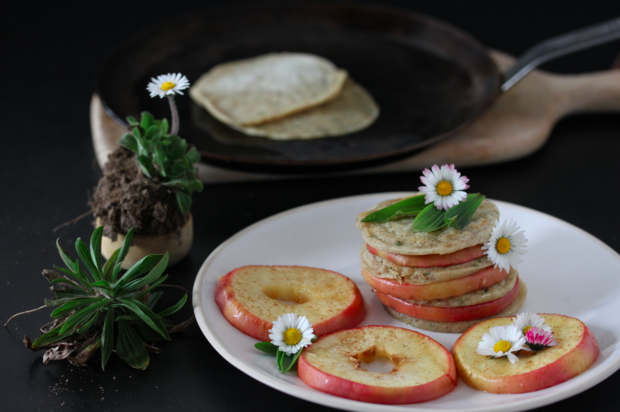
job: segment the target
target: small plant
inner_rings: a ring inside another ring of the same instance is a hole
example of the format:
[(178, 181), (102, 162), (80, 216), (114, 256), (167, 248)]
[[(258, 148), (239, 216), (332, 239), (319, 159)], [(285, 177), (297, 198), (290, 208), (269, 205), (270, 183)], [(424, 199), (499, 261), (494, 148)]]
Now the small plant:
[(193, 318), (178, 325), (165, 318), (181, 309), (187, 300), (187, 294), (176, 304), (162, 311), (154, 312), (153, 308), (162, 295), (162, 291), (153, 291), (168, 278), (162, 275), (168, 264), (168, 255), (148, 255), (123, 273), (120, 267), (128, 252), (132, 241), (133, 229), (128, 232), (121, 248), (116, 250), (106, 263), (102, 264), (101, 247), (103, 227), (98, 227), (93, 233), (88, 248), (79, 237), (75, 243), (78, 259), (71, 258), (57, 242), (57, 248), (67, 268), (54, 266), (55, 270), (44, 270), (43, 274), (53, 286), (54, 298), (45, 300), (45, 307), (56, 307), (51, 316), (55, 320), (41, 329), (46, 332), (32, 343), (27, 335), (24, 339), (27, 346), (34, 351), (49, 349), (44, 356), (44, 363), (50, 360), (69, 358), (72, 363), (81, 366), (101, 347), (101, 367), (104, 369), (113, 351), (133, 368), (146, 369), (149, 363), (148, 351), (159, 353), (159, 349), (147, 343), (162, 340), (170, 340), (170, 334), (181, 331), (193, 322)]
[(152, 114), (148, 112), (142, 112), (140, 123), (133, 117), (127, 117), (131, 134), (127, 134), (119, 141), (119, 145), (136, 153), (138, 162), (143, 174), (150, 178), (155, 179), (162, 185), (175, 187), (177, 202), (183, 214), (189, 212), (192, 202), (191, 194), (195, 191), (202, 192), (203, 184), (196, 178), (196, 170), (193, 165), (200, 160), (200, 156), (194, 147), (187, 151), (187, 142), (174, 134), (168, 134), (169, 125), (167, 119), (155, 120)]

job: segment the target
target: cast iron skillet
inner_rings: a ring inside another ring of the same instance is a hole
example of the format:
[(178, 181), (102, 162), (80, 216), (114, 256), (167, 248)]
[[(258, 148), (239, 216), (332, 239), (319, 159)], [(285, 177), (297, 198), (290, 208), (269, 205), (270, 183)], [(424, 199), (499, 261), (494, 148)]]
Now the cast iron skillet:
[[(348, 71), (349, 75), (368, 90), (380, 106), (381, 113), (377, 121), (367, 129), (346, 136), (313, 140), (280, 142), (242, 134), (217, 121), (185, 95), (176, 99), (180, 114), (180, 135), (196, 146), (206, 163), (233, 169), (277, 173), (302, 173), (344, 170), (370, 166), (408, 156), (464, 128), (486, 110), (502, 90), (502, 77), (483, 45), (459, 29), (424, 15), (394, 8), (345, 4), (313, 4), (293, 5), (284, 3), (268, 5), (243, 5), (207, 10), (158, 25), (130, 39), (107, 59), (97, 79), (96, 89), (107, 113), (123, 126), (127, 115), (138, 116), (142, 110), (150, 111), (157, 118), (170, 117), (167, 101), (149, 97), (146, 87), (151, 78), (163, 73), (182, 72), (192, 82), (216, 64), (278, 51), (305, 52), (323, 56)], [(514, 78), (519, 78), (553, 53), (544, 48), (516, 66)], [(556, 44), (551, 44), (554, 52), (560, 47)], [(512, 85), (504, 82), (504, 90)]]

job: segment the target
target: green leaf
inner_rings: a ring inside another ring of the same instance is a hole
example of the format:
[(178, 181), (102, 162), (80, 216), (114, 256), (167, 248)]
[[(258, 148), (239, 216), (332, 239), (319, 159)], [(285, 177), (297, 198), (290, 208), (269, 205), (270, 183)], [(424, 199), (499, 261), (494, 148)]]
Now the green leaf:
[(276, 354), (276, 362), (277, 366), (281, 371), (282, 369), (282, 364), (283, 358), (286, 354), (283, 352), (278, 348)]
[(55, 289), (53, 291), (57, 298), (61, 299), (70, 298), (92, 298), (97, 297), (88, 292), (82, 290), (76, 289)]
[(445, 215), (445, 219), (454, 219), (454, 225), (459, 229), (463, 229), (469, 222), (479, 206), (485, 198), (485, 196), (478, 193), (479, 194), (468, 194), (466, 200), (454, 206), (447, 211)]
[[(123, 289), (123, 292), (139, 289), (148, 285), (157, 280), (163, 273), (167, 267), (169, 260), (169, 256), (167, 252), (151, 270), (147, 275), (139, 279), (129, 287), (128, 283)], [(160, 255), (148, 255), (151, 256), (162, 256)]]
[(119, 145), (129, 150), (137, 153), (139, 149), (138, 148), (138, 144), (137, 140), (135, 136), (131, 134), (125, 134), (118, 142)]
[(139, 124), (135, 117), (131, 116), (127, 116), (126, 119), (129, 125), (132, 126), (138, 126)]
[[(124, 289), (125, 285), (139, 276), (149, 271), (155, 267), (159, 267), (158, 261), (160, 264), (162, 260), (162, 255), (147, 255), (135, 264), (128, 270), (122, 276), (115, 285), (115, 289), (120, 292), (121, 289)], [(165, 264), (167, 265), (168, 259), (166, 258)], [(161, 271), (165, 270), (165, 266)]]
[(154, 118), (152, 114), (144, 110), (141, 114), (141, 119), (140, 126), (144, 129), (146, 130), (154, 124)]
[(102, 369), (105, 370), (105, 367), (111, 355), (114, 344), (114, 308), (108, 308), (104, 322), (103, 329), (101, 337), (101, 346), (102, 356), (101, 361)]
[(100, 312), (97, 310), (96, 312), (92, 314), (88, 321), (80, 326), (76, 331), (77, 334), (81, 335), (87, 332), (88, 332), (98, 319)]
[(142, 171), (147, 177), (151, 178), (155, 174), (155, 170), (152, 164), (152, 159), (144, 155), (140, 155), (136, 158)]
[(187, 298), (187, 294), (185, 294), (181, 299), (181, 300), (174, 305), (167, 309), (156, 314), (160, 317), (163, 317), (168, 316), (175, 313), (183, 307), (186, 302)]
[(285, 354), (283, 358), (282, 359), (280, 369), (282, 373), (285, 373), (289, 371), (296, 363), (304, 348), (300, 348), (300, 349), (297, 353), (290, 355)]
[(99, 270), (95, 265), (91, 257), (88, 249), (82, 240), (78, 238), (75, 244), (76, 250), (81, 261), (87, 268), (91, 274), (92, 278), (96, 281), (101, 279), (100, 275)]
[(421, 213), (425, 208), (425, 195), (420, 195), (408, 198), (393, 204), (387, 207), (374, 212), (365, 217), (362, 222), (366, 223), (373, 222), (373, 223), (380, 222), (386, 222), (402, 216), (411, 216)]
[(150, 327), (154, 330), (159, 333), (167, 340), (171, 340), (168, 332), (162, 322), (160, 318), (147, 307), (142, 303), (135, 299), (123, 298), (119, 298), (119, 300), (122, 304), (133, 312), (137, 315)]
[(200, 161), (200, 155), (194, 147), (192, 147), (187, 153), (186, 155), (190, 163), (191, 165)]
[(80, 311), (76, 313), (70, 317), (64, 322), (60, 331), (61, 334), (69, 331), (73, 332), (73, 329), (85, 318), (94, 312), (98, 309), (108, 304), (109, 300), (105, 299), (91, 305)]
[(116, 249), (107, 261), (104, 266), (102, 270), (103, 274), (103, 279), (106, 280), (111, 280), (115, 264), (119, 255), (120, 249)]
[(276, 355), (278, 351), (278, 346), (275, 345), (269, 342), (259, 342), (254, 345), (255, 347), (263, 352), (268, 353), (266, 354)]
[(56, 244), (57, 248), (62, 259), (69, 271), (63, 271), (63, 273), (67, 274), (76, 278), (83, 284), (88, 287), (90, 287), (90, 281), (85, 273), (79, 267), (78, 261), (74, 261), (65, 251), (60, 245), (59, 242), (60, 239), (57, 239)]
[(152, 310), (163, 294), (163, 292), (161, 291), (156, 291), (158, 292), (151, 293), (148, 298), (144, 303), (148, 308)]
[(51, 317), (54, 318), (60, 318), (67, 315), (70, 312), (92, 304), (101, 301), (104, 297), (95, 297), (97, 298), (83, 299), (75, 299), (61, 306), (52, 312)]
[(101, 250), (103, 226), (98, 226), (100, 227), (96, 228), (91, 237), (90, 244), (90, 251), (91, 257), (95, 267), (96, 267), (101, 279), (103, 276), (102, 265)]
[(130, 365), (132, 367), (143, 370), (147, 368), (149, 364), (149, 356), (144, 344), (136, 332), (126, 320), (119, 320), (118, 324), (119, 328), (116, 346), (116, 351), (120, 358)]
[(83, 291), (83, 288), (82, 290), (81, 286), (70, 280), (65, 278), (59, 278), (50, 282), (50, 284), (57, 284), (61, 283), (68, 284), (72, 286), (77, 290)]
[(147, 140), (154, 141), (161, 137), (162, 136), (162, 132), (161, 128), (155, 125), (153, 125), (149, 127), (148, 128), (143, 126), (146, 130), (146, 134), (145, 137)]
[(80, 260), (76, 260), (75, 263), (75, 273), (79, 273), (80, 275), (80, 280), (83, 284), (87, 286), (90, 291), (92, 283), (89, 276), (84, 272), (80, 266), (79, 261)]
[(181, 210), (182, 214), (186, 214), (190, 210), (192, 202), (191, 196), (188, 195), (179, 190), (176, 191), (176, 196), (178, 204)]
[(120, 273), (122, 263), (124, 259), (127, 255), (131, 246), (133, 235), (134, 230), (132, 227), (127, 233), (124, 240), (119, 252), (116, 264), (115, 265), (111, 281), (115, 282), (117, 278), (119, 271)]
[(433, 203), (430, 203), (417, 215), (413, 222), (412, 229), (415, 232), (429, 232), (437, 230), (447, 226), (450, 222), (445, 220), (445, 211), (437, 209)]
[(62, 334), (59, 333), (62, 326), (59, 326), (42, 335), (33, 342), (32, 347), (34, 349), (40, 348), (56, 342), (64, 340), (72, 334), (71, 332), (66, 333)]
[(145, 290), (141, 292), (134, 296), (135, 299), (139, 300), (145, 295), (153, 290), (166, 280), (169, 276), (167, 274), (156, 281), (152, 284)]

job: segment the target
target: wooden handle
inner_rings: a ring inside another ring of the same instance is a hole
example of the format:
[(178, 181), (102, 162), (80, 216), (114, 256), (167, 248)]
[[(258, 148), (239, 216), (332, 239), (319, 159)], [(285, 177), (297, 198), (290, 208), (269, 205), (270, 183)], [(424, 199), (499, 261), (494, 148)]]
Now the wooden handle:
[(579, 112), (611, 112), (620, 111), (620, 70), (614, 69), (609, 71), (575, 75), (550, 76), (551, 85), (555, 90), (557, 94), (558, 114), (560, 117)]

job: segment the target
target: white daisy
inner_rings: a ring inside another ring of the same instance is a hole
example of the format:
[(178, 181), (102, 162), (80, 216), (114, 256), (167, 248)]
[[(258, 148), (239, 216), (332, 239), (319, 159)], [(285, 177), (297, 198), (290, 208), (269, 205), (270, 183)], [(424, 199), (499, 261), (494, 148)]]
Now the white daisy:
[(420, 179), (426, 185), (419, 187), (419, 191), (426, 193), (425, 200), (425, 204), (432, 203), (439, 209), (443, 209), (447, 210), (456, 205), (460, 202), (466, 200), (467, 194), (463, 191), (470, 187), (466, 184), (469, 180), (467, 177), (463, 176), (455, 169), (454, 164), (448, 165), (447, 164), (440, 167), (435, 165), (430, 169), (423, 170), (423, 175)]
[(167, 74), (158, 76), (157, 78), (152, 78), (150, 83), (148, 84), (147, 89), (150, 93), (150, 97), (158, 96), (162, 98), (168, 95), (183, 94), (182, 91), (188, 88), (190, 84), (186, 76), (179, 73), (173, 74), (169, 73)]
[(500, 226), (498, 221), (496, 221), (493, 233), (490, 239), (482, 248), (489, 259), (494, 263), (494, 267), (502, 269), (510, 273), (510, 267), (517, 268), (518, 264), (522, 262), (521, 256), (525, 255), (527, 240), (522, 229), (519, 231), (520, 227), (512, 219), (508, 222), (506, 221)]
[(513, 364), (520, 359), (512, 352), (517, 352), (523, 349), (526, 342), (525, 338), (515, 325), (507, 325), (490, 328), (489, 333), (485, 333), (482, 337), (482, 341), (478, 343), (477, 353), (482, 355), (496, 357), (507, 357), (509, 361)]
[(277, 320), (273, 322), (273, 328), (269, 330), (270, 334), (271, 343), (279, 347), (280, 351), (284, 352), (289, 355), (297, 353), (300, 349), (309, 345), (315, 336), (311, 325), (305, 316), (298, 317), (294, 312), (280, 316)]
[(515, 325), (522, 333), (525, 336), (529, 330), (533, 327), (539, 328), (545, 331), (550, 332), (552, 330), (550, 326), (546, 324), (544, 318), (535, 313), (518, 313), (515, 319), (513, 317), (513, 322)]

